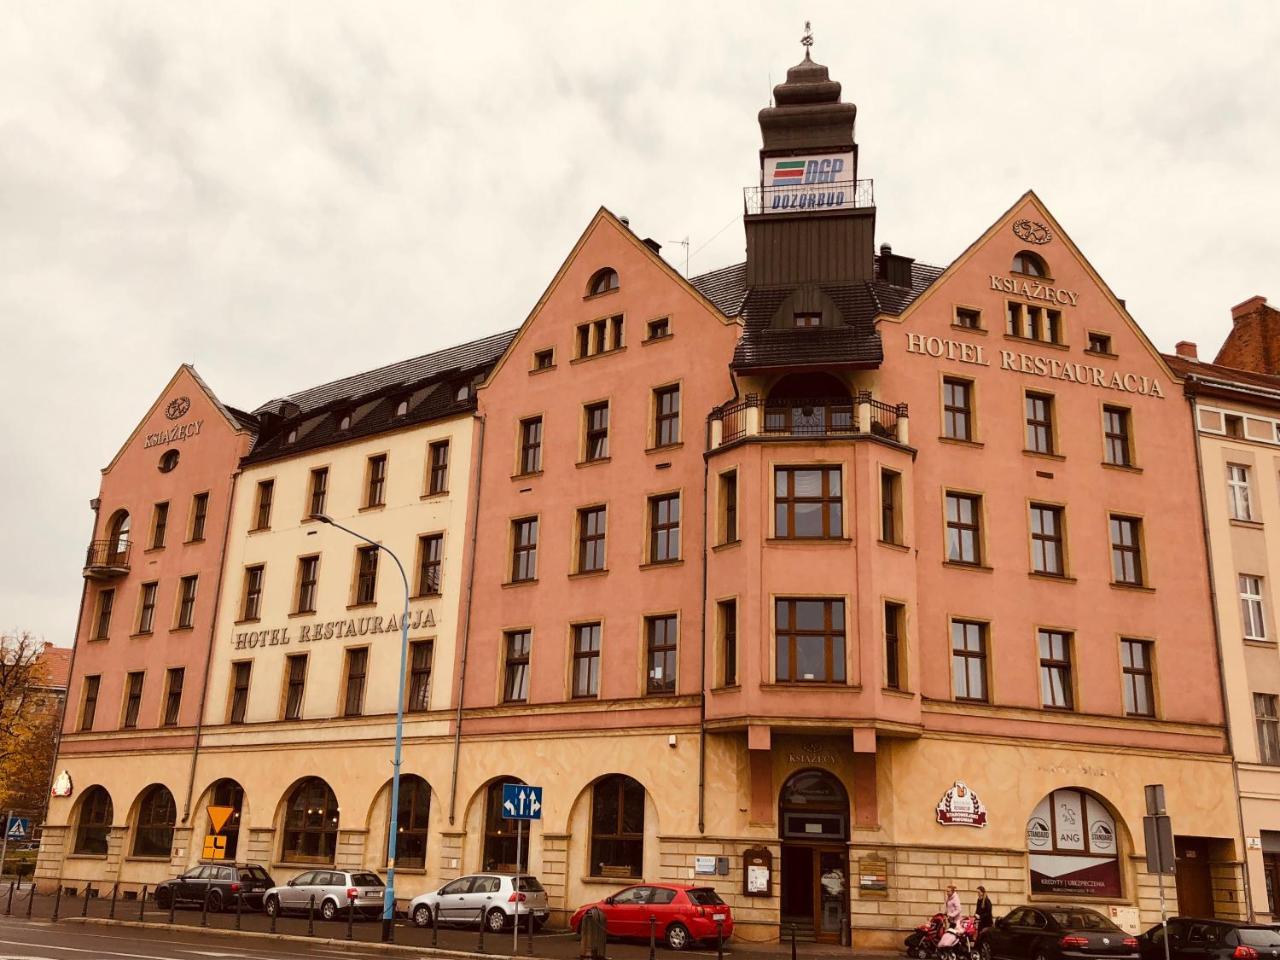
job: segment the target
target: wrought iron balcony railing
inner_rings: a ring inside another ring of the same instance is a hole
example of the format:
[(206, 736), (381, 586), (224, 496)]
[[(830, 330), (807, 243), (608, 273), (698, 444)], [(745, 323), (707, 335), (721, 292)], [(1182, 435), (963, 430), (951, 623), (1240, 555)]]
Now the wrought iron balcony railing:
[(744, 211), (746, 215), (863, 208), (874, 208), (874, 180), (862, 179), (824, 183), (745, 187), (744, 192)]
[(741, 401), (716, 408), (709, 416), (709, 448), (713, 449), (754, 436), (789, 438), (835, 438), (869, 435), (907, 443), (907, 404), (889, 404), (874, 399), (869, 391), (863, 391), (852, 397), (762, 399), (751, 393)]
[(130, 567), (129, 560), (131, 541), (118, 539), (93, 540), (87, 550), (83, 575), (92, 579), (107, 579), (125, 575), (129, 572)]

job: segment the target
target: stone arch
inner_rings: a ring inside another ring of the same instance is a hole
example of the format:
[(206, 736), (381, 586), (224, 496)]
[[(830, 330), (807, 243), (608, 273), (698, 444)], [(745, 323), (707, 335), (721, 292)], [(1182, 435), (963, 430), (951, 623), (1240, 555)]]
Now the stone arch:
[[(433, 822), (441, 815), (434, 790), (425, 778), (416, 774), (406, 773), (401, 775), (396, 868), (426, 870), (432, 852), (429, 843)], [(365, 865), (373, 869), (385, 869), (387, 861), (390, 803), (392, 782), (389, 778), (376, 793), (369, 807), (366, 825), (368, 830), (365, 851)]]
[[(611, 771), (595, 777), (581, 788), (570, 809), (568, 821), (569, 845), (566, 868), (571, 884), (576, 885), (580, 876), (614, 878), (621, 884), (630, 879), (655, 878), (660, 875), (659, 814), (652, 791), (639, 779), (623, 771)], [(579, 896), (589, 895), (584, 887)]]
[(335, 793), (325, 779), (315, 775), (298, 778), (283, 794), (276, 813), (279, 861), (284, 863), (331, 864), (335, 861), (338, 833), (340, 825), (340, 810)]
[(1132, 850), (1132, 842), (1123, 819), (1112, 804), (1099, 794), (1085, 788), (1069, 786), (1058, 788), (1045, 795), (1032, 810), (1027, 820), (1025, 840), (1028, 862), (1030, 893), (1072, 897), (1114, 899), (1126, 896), (1129, 883), (1124, 867), (1126, 851)]
[(110, 794), (105, 787), (96, 784), (83, 791), (72, 812), (73, 835), (71, 849), (74, 854), (104, 855), (108, 854), (108, 839), (114, 818), (114, 805)]

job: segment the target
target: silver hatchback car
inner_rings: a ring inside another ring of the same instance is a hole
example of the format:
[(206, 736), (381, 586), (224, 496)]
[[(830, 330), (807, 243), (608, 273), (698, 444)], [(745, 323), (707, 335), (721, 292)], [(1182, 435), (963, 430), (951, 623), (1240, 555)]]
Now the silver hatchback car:
[(367, 916), (379, 916), (383, 910), (385, 885), (376, 873), (368, 872), (346, 872), (330, 870), (316, 870), (300, 874), (285, 885), (269, 888), (264, 897), (264, 910), (271, 916), (291, 912), (309, 912), (313, 896), (316, 910), (324, 920), (333, 920), (345, 915), (348, 908), (353, 903), (356, 913)]
[(518, 914), (522, 928), (528, 923), (528, 916), (532, 914), (536, 928), (541, 928), (548, 916), (547, 894), (535, 876), (520, 874), (484, 873), (464, 876), (449, 882), (437, 890), (414, 897), (409, 906), (409, 916), (418, 927), (427, 927), (437, 918), (441, 924), (477, 924), (483, 921), (490, 932), (498, 932), (509, 926)]

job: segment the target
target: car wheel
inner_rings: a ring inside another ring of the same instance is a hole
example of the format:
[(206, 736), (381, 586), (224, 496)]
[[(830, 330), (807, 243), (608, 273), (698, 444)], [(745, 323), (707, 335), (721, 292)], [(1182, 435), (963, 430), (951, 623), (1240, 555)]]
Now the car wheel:
[(1037, 951), (1035, 956), (1035, 960), (1048, 960), (1045, 953), (1042, 951)]
[(323, 919), (327, 921), (332, 921), (337, 917), (338, 911), (338, 906), (336, 902), (330, 899), (325, 899), (321, 906), (321, 914)]
[(155, 892), (155, 902), (157, 907), (165, 910), (169, 909), (173, 899), (172, 891), (168, 888), (162, 887)]
[(426, 904), (419, 904), (413, 910), (412, 915), (412, 919), (416, 926), (422, 928), (431, 926), (432, 922), (432, 909)]
[(689, 945), (691, 938), (689, 932), (686, 927), (679, 923), (673, 923), (666, 931), (665, 939), (668, 947), (676, 952), (684, 949)]
[(221, 912), (223, 908), (223, 896), (220, 890), (212, 890), (207, 895), (207, 908), (208, 912), (215, 913)]
[(507, 918), (504, 912), (499, 909), (493, 909), (486, 915), (486, 924), (489, 931), (493, 933), (501, 932), (505, 927)]
[(977, 945), (977, 953), (980, 960), (993, 960), (993, 956), (990, 943), (985, 939)]
[(277, 896), (268, 896), (264, 903), (264, 910), (267, 915), (274, 918), (280, 914), (280, 908)]

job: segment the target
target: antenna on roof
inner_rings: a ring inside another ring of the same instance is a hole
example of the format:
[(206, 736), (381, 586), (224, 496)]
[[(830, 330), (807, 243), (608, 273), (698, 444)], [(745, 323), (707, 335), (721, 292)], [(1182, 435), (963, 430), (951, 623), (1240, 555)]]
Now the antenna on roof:
[(804, 34), (800, 42), (805, 48), (805, 59), (810, 60), (810, 50), (813, 45), (814, 39), (810, 21), (806, 20), (804, 26)]
[(690, 239), (687, 234), (683, 240), (672, 240), (666, 241), (666, 243), (683, 245), (685, 253), (685, 278), (688, 279), (689, 275), (690, 243)]

